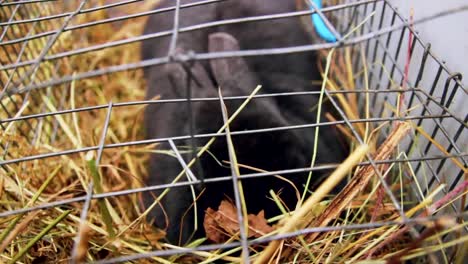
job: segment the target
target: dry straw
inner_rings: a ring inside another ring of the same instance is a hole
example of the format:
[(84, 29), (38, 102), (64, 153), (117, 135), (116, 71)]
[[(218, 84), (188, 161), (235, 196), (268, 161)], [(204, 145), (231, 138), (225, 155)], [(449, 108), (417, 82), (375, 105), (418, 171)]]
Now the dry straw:
[[(228, 250), (196, 251), (189, 255), (178, 255), (167, 258), (153, 257), (139, 263), (210, 262), (221, 259), (230, 262), (242, 262), (239, 252), (249, 250), (250, 260), (259, 263), (343, 263), (348, 261), (355, 263), (392, 263), (431, 255), (437, 252), (444, 261), (461, 263), (468, 244), (468, 236), (463, 231), (467, 224), (461, 218), (447, 217), (429, 221), (424, 220), (452, 204), (459, 204), (467, 194), (467, 181), (445, 195), (441, 194), (446, 185), (441, 184), (425, 195), (420, 191), (428, 180), (426, 176), (417, 178), (410, 162), (377, 165), (377, 172), (371, 165), (355, 166), (367, 153), (377, 162), (393, 158), (406, 159), (406, 154), (400, 151), (399, 144), (407, 135), (415, 132), (435, 145), (442, 153), (447, 154), (445, 148), (420, 127), (409, 121), (392, 124), (386, 123), (375, 127), (369, 122), (354, 122), (353, 129), (364, 142), (359, 142), (350, 127), (341, 124), (338, 129), (351, 145), (351, 154), (314, 193), (302, 193), (302, 204), (293, 212), (287, 212), (283, 207), (283, 214), (268, 220), (276, 230), (257, 239), (307, 228), (330, 227), (330, 231), (313, 232), (286, 239), (271, 241), (266, 247), (245, 245)], [(74, 260), (88, 262), (126, 255), (141, 254), (156, 250), (181, 248), (161, 242), (165, 234), (143, 220), (147, 211), (141, 209), (139, 196), (135, 194), (91, 202), (85, 223), (80, 218), (82, 203), (30, 212), (0, 219), (0, 262), (11, 263), (15, 262), (30, 263), (35, 259), (58, 263), (70, 260), (75, 238), (79, 232), (80, 240)], [(173, 154), (159, 149), (153, 144), (110, 149), (105, 149), (97, 167), (94, 159), (82, 153), (8, 165), (0, 171), (0, 211), (7, 211), (82, 196), (92, 181), (98, 193), (141, 187), (146, 173), (146, 161), (150, 153)], [(11, 122), (0, 129), (0, 141), (10, 142), (9, 153), (15, 158), (43, 153), (98, 145), (107, 113), (105, 109), (29, 119), (32, 124), (41, 128), (33, 144), (20, 134), (28, 127), (26, 122)], [(15, 108), (10, 99), (2, 99), (2, 104), (17, 117), (38, 113), (120, 102), (136, 101), (144, 98), (145, 85), (141, 69), (73, 82), (58, 89), (47, 89), (36, 98), (31, 98), (20, 108)], [(347, 91), (370, 90), (368, 79), (369, 70), (366, 66), (358, 69), (352, 67), (354, 60), (368, 61), (361, 46), (321, 51), (322, 97), (325, 91), (340, 92), (345, 86)], [(105, 24), (64, 33), (51, 53), (75, 49), (140, 35), (146, 17), (142, 17), (113, 24)], [(139, 61), (139, 44), (135, 43), (62, 59), (57, 70), (59, 74), (67, 75), (113, 65)], [(114, 107), (105, 139), (106, 144), (133, 141), (143, 138), (141, 126), (144, 106)], [(360, 99), (357, 92), (332, 94), (349, 120), (365, 119), (371, 117), (369, 92)], [(401, 204), (404, 216), (427, 228), (419, 237), (415, 238), (383, 188), (376, 174), (381, 174)], [(70, 23), (77, 24), (100, 20), (111, 16), (104, 10), (79, 15)], [(117, 15), (148, 10), (155, 2), (150, 1), (115, 8)], [(353, 175), (345, 189), (334, 198), (327, 195), (338, 179)], [(259, 90), (260, 85), (234, 114), (226, 118), (225, 124), (219, 131), (230, 135), (228, 125)], [(237, 173), (239, 166), (262, 172), (261, 168), (252, 168), (236, 162), (235, 146), (230, 145), (232, 157), (229, 163)], [(404, 110), (387, 104), (382, 115), (396, 114), (403, 116), (415, 109)], [(57, 76), (51, 64), (42, 64), (48, 79)], [(345, 229), (349, 225), (359, 226), (370, 222), (378, 225), (368, 229)], [(424, 198), (419, 203), (407, 198), (414, 189)], [(213, 138), (197, 155), (208, 154)], [(240, 200), (243, 218), (248, 214), (244, 209), (249, 201)], [(453, 158), (448, 161), (467, 172), (457, 159)], [(45, 45), (43, 38), (31, 41), (31, 45)], [(379, 61), (372, 62), (374, 67), (382, 67), (384, 74), (389, 73)], [(204, 239), (193, 242), (185, 247), (197, 247)], [(239, 240), (239, 234), (233, 234), (227, 242)], [(339, 119), (326, 112), (325, 117), (330, 121)], [(273, 198), (281, 208), (280, 197), (272, 193)], [(25, 54), (25, 59), (34, 59), (38, 54)], [(295, 186), (299, 198), (304, 187)], [(19, 105), (24, 98), (12, 96)], [(90, 4), (104, 4), (105, 1), (93, 0)], [(393, 125), (384, 138), (382, 131)], [(5, 82), (8, 76), (2, 71), (1, 79)], [(23, 69), (18, 69), (17, 76), (25, 73)], [(448, 248), (457, 249), (448, 256)], [(356, 81), (362, 77), (363, 88)], [(288, 184), (285, 176), (276, 175)], [(66, 91), (66, 98), (57, 94)], [(444, 240), (443, 236), (450, 236), (451, 240)], [(244, 230), (250, 229), (244, 221)], [(56, 100), (63, 97), (65, 101)]]

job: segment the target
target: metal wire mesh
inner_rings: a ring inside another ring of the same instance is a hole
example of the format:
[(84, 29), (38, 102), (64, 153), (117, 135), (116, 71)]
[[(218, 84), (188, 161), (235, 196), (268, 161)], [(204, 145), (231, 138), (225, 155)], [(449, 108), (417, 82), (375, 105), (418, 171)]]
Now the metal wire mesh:
[[(381, 138), (388, 135), (396, 121), (410, 121), (423, 129), (412, 131), (410, 139), (401, 143), (400, 150), (406, 154), (386, 160), (375, 160), (369, 154), (360, 165), (370, 165), (374, 167), (388, 196), (400, 215), (403, 223), (414, 228), (412, 234), (415, 239), (422, 233), (421, 223), (447, 215), (457, 218), (464, 227), (462, 232), (466, 235), (466, 205), (461, 199), (430, 217), (415, 219), (406, 216), (400, 199), (385, 181), (377, 166), (383, 164), (410, 165), (416, 178), (406, 177), (415, 192), (405, 202), (415, 199), (421, 203), (429, 193), (445, 183), (440, 196), (447, 195), (466, 180), (468, 132), (466, 133), (468, 114), (466, 110), (454, 107), (455, 102), (467, 99), (467, 91), (461, 83), (461, 74), (451, 72), (410, 27), (407, 21), (387, 0), (339, 1), (320, 10), (304, 11), (216, 21), (182, 27), (175, 26), (172, 30), (89, 45), (85, 40), (79, 49), (68, 50), (64, 49), (71, 34), (78, 31), (97, 30), (102, 24), (115, 23), (165, 12), (198, 6), (216, 4), (223, 0), (207, 0), (184, 5), (174, 0), (174, 7), (117, 16), (90, 22), (80, 22), (80, 16), (113, 9), (120, 6), (139, 4), (137, 0), (107, 2), (101, 5), (93, 1), (68, 1), (59, 5), (53, 1), (0, 1), (0, 37), (1, 79), (0, 104), (2, 108), (0, 124), (2, 133), (0, 166), (5, 177), (20, 167), (27, 167), (37, 161), (63, 157), (75, 157), (81, 153), (97, 151), (96, 165), (100, 162), (102, 154), (107, 150), (167, 142), (178, 157), (182, 168), (188, 168), (176, 143), (197, 138), (226, 137), (226, 133), (207, 133), (109, 143), (109, 130), (115, 110), (154, 104), (177, 104), (184, 108), (187, 102), (200, 103), (219, 100), (219, 98), (193, 98), (126, 101), (78, 105), (72, 108), (66, 104), (70, 97), (70, 87), (80, 80), (83, 90), (96, 88), (84, 86), (85, 81), (115, 74), (172, 62), (203, 61), (217, 58), (301, 54), (306, 52), (349, 47), (358, 51), (362, 50), (364, 55), (353, 58), (353, 72), (368, 71), (368, 75), (360, 74), (356, 79), (356, 89), (326, 90), (325, 94), (339, 115), (339, 120), (241, 131), (231, 131), (231, 135), (251, 135), (318, 127), (347, 127), (360, 144), (365, 141), (356, 130), (355, 124), (371, 124), (375, 127), (382, 126)], [(312, 43), (308, 45), (226, 52), (184, 54), (173, 57), (173, 50), (179, 34), (222, 25), (250, 23), (261, 20), (266, 21), (310, 15), (316, 11), (325, 21), (338, 41), (334, 43)], [(87, 55), (92, 56), (101, 51), (160, 38), (171, 35), (171, 48), (164, 57), (91, 68), (87, 70), (64, 71), (65, 66)], [(192, 181), (98, 193), (93, 193), (93, 184), (79, 196), (27, 206), (13, 206), (0, 213), (2, 219), (24, 213), (44, 209), (70, 206), (75, 203), (85, 203), (80, 215), (85, 221), (90, 201), (156, 190), (232, 180), (231, 175), (203, 179), (195, 177)], [(239, 242), (180, 249), (160, 250), (105, 260), (99, 263), (114, 263), (158, 256), (169, 256), (185, 253), (260, 244), (276, 239), (326, 231), (370, 229), (402, 223), (397, 221), (387, 221), (324, 227), (313, 227), (287, 234), (247, 241), (245, 234)], [(60, 120), (73, 114), (103, 112), (106, 117), (94, 145), (83, 145), (56, 139), (68, 133), (62, 130)], [(370, 118), (348, 117), (335, 95), (355, 94), (363, 108), (367, 102), (372, 110)], [(317, 164), (317, 166), (239, 175), (242, 179), (294, 174), (301, 172), (331, 170), (339, 165)], [(254, 95), (253, 100), (264, 98), (286, 98), (294, 96), (318, 96), (320, 91), (296, 91)], [(408, 115), (399, 116), (387, 106), (397, 107), (402, 94), (407, 109), (412, 109)], [(413, 56), (408, 66), (416, 73), (407, 77), (405, 72), (407, 48)], [(345, 38), (352, 24), (357, 24), (369, 18), (359, 29)], [(246, 100), (247, 96), (224, 97), (225, 101)], [(39, 142), (48, 144), (48, 149), (38, 149)], [(66, 159), (56, 159), (55, 163), (63, 163)], [(413, 39), (409, 47), (408, 42), (411, 35)]]

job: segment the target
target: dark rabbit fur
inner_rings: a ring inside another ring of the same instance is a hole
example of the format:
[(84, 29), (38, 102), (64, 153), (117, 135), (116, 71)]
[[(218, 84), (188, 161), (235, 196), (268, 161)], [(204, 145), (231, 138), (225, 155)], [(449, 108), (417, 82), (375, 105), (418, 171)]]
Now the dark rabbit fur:
[[(188, 67), (191, 73), (192, 98), (218, 97), (217, 87), (221, 87), (223, 96), (249, 95), (257, 85), (262, 85), (261, 93), (319, 90), (311, 85), (311, 79), (319, 79), (314, 52), (283, 55), (221, 59), (199, 62), (192, 62), (185, 65), (174, 63), (147, 68), (144, 73), (148, 84), (147, 99), (159, 95), (163, 99), (186, 98), (187, 74), (183, 67)], [(192, 50), (197, 53), (237, 50), (288, 47), (311, 44), (311, 41), (297, 17), (277, 20), (228, 25), (182, 33), (178, 37), (176, 52), (185, 53)], [(309, 167), (312, 155), (314, 143), (314, 128), (232, 136), (239, 163), (269, 171)], [(239, 131), (293, 125), (310, 124), (316, 122), (316, 112), (311, 110), (318, 103), (318, 96), (289, 96), (274, 98), (253, 99), (230, 126), (231, 131)], [(180, 9), (180, 26), (183, 27), (218, 20), (296, 11), (295, 1), (248, 0), (242, 1), (231, 0), (218, 3)], [(150, 216), (158, 227), (167, 229), (167, 239), (173, 243), (187, 243), (193, 231), (192, 193), (188, 187), (173, 187), (162, 200), (162, 208), (158, 205), (151, 211)], [(146, 138), (157, 138), (190, 135), (186, 103), (150, 104), (145, 114)], [(268, 217), (279, 213), (276, 204), (269, 199), (269, 190), (281, 191), (280, 197), (292, 211), (297, 201), (294, 189), (287, 183), (272, 176), (242, 180), (249, 213), (257, 213), (263, 209)], [(222, 114), (219, 101), (192, 103), (196, 134), (215, 133), (223, 124)], [(334, 128), (325, 126), (320, 128), (320, 137), (316, 164), (337, 163), (343, 160), (347, 153)], [(209, 207), (216, 209), (225, 195), (234, 199), (232, 181), (205, 184), (206, 190), (197, 201), (199, 220), (198, 230), (194, 237), (200, 237), (204, 233), (202, 225), (205, 210)], [(169, 184), (182, 169), (176, 158), (163, 154), (154, 154), (151, 158), (147, 185)], [(147, 40), (142, 44), (142, 59), (167, 56), (170, 37)], [(148, 20), (144, 33), (148, 34), (172, 29), (174, 11), (152, 15)], [(200, 160), (204, 175), (208, 178), (231, 175), (229, 165), (222, 166), (206, 152)], [(229, 160), (225, 137), (218, 137), (210, 151), (220, 161)], [(283, 174), (301, 190), (309, 173)], [(242, 100), (225, 100), (228, 112), (231, 116), (241, 104)], [(150, 206), (161, 191), (143, 194), (145, 205)], [(329, 172), (315, 172), (313, 184), (317, 184), (324, 174)], [(175, 141), (179, 149), (183, 146), (190, 146), (190, 141)], [(176, 1), (164, 1), (158, 8), (173, 6)], [(203, 146), (209, 139), (199, 139), (196, 146)], [(170, 149), (169, 144), (160, 144), (157, 149)], [(240, 170), (243, 174), (255, 172), (250, 170)], [(192, 156), (187, 154), (184, 158), (187, 163)], [(324, 104), (322, 112), (328, 111)], [(192, 170), (197, 174), (195, 165)], [(197, 1), (181, 1), (185, 3)]]

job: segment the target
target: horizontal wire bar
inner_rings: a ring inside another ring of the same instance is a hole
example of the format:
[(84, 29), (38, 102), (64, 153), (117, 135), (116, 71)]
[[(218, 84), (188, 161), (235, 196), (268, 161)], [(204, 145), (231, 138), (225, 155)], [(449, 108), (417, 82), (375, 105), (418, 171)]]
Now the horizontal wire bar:
[[(325, 49), (349, 46), (355, 45), (359, 43), (364, 42), (403, 28), (407, 26), (407, 22), (390, 26), (378, 30), (345, 40), (339, 43), (331, 43), (313, 44), (300, 46), (280, 48), (233, 51), (215, 52), (184, 55), (176, 56), (172, 61), (184, 62), (192, 60), (206, 60), (223, 58), (242, 57), (256, 56), (275, 55), (301, 53)], [(138, 62), (111, 66), (107, 68), (80, 73), (73, 75), (69, 75), (49, 81), (38, 84), (29, 85), (21, 89), (13, 89), (7, 92), (11, 94), (24, 93), (36, 89), (42, 89), (48, 87), (70, 82), (76, 80), (95, 77), (107, 74), (123, 71), (149, 67), (166, 63), (170, 61), (168, 57), (155, 58)], [(468, 4), (455, 9), (449, 9), (421, 19), (415, 20), (413, 24), (422, 23), (441, 16), (461, 12), (468, 10)]]
[[(308, 10), (306, 11), (299, 11), (276, 14), (229, 19), (203, 23), (179, 28), (179, 32), (188, 32), (212, 27), (233, 24), (271, 20), (308, 15), (315, 13), (315, 11)], [(45, 60), (52, 60), (99, 50), (107, 48), (116, 47), (121, 45), (125, 45), (146, 40), (169, 36), (172, 34), (172, 30), (168, 30), (155, 33), (143, 35), (122, 40), (114, 41), (75, 50), (60, 53), (44, 57)], [(366, 1), (343, 5), (335, 6), (324, 8), (322, 12), (329, 12), (360, 5), (365, 4), (365, 2), (370, 2), (381, 1), (383, 0), (366, 0)], [(0, 67), (0, 70), (11, 69), (11, 68), (27, 66), (34, 63), (34, 61), (26, 61), (13, 65), (5, 65)], [(0, 46), (12, 44), (29, 40), (22, 37), (21, 41), (20, 39), (11, 40), (1, 43)], [(42, 37), (51, 35), (55, 32), (45, 32), (28, 38), (35, 38), (35, 36)], [(81, 24), (76, 26), (70, 26), (65, 28), (64, 31), (72, 30), (77, 28), (81, 28)], [(162, 11), (169, 11), (173, 9), (165, 9)], [(206, 4), (206, 0), (200, 3)]]
[[(66, 12), (58, 14), (52, 15), (51, 15), (43, 17), (26, 19), (20, 20), (16, 20), (5, 22), (0, 22), (0, 26), (10, 26), (27, 23), (39, 22), (43, 21), (47, 21), (51, 20), (65, 17), (69, 16), (72, 12)], [(33, 36), (28, 36), (31, 37)]]
[[(97, 110), (105, 108), (109, 106), (108, 105), (100, 105), (84, 107), (45, 113), (33, 114), (23, 116), (8, 118), (0, 120), (0, 124), (23, 120), (33, 119), (50, 116), (72, 113)], [(177, 103), (183, 103), (188, 102), (188, 99), (184, 99), (171, 99), (149, 100), (144, 100), (128, 102), (114, 103), (113, 107), (137, 106), (141, 105)], [(399, 89), (375, 90), (350, 90), (330, 91), (331, 94), (362, 94), (370, 93), (368, 94), (389, 93), (404, 93), (408, 92), (419, 91), (419, 88), (412, 88), (403, 90)], [(260, 98), (288, 97), (295, 96), (315, 96), (320, 94), (320, 91), (306, 91), (302, 92), (288, 92), (278, 93), (258, 94), (251, 97), (255, 99)], [(206, 102), (219, 101), (219, 98), (215, 97), (205, 97), (203, 98), (192, 98), (191, 102)], [(226, 101), (241, 100), (245, 100), (251, 96), (230, 96), (228, 97), (223, 97)]]
[[(376, 228), (406, 225), (413, 226), (420, 224), (425, 226), (427, 222), (434, 222), (444, 218), (451, 217), (456, 218), (468, 215), (468, 212), (459, 213), (420, 217), (398, 221), (393, 221), (371, 222), (366, 223), (341, 225), (318, 227), (310, 227), (301, 229), (301, 230), (268, 236), (249, 240), (248, 242), (249, 246), (264, 244), (276, 240), (284, 240), (313, 233), (342, 231), (355, 230), (371, 230)], [(204, 245), (190, 248), (163, 249), (142, 253), (138, 253), (127, 256), (122, 256), (104, 260), (100, 260), (92, 263), (97, 264), (109, 264), (134, 261), (136, 260), (154, 257), (160, 257), (194, 253), (197, 251), (208, 251), (237, 248), (241, 246), (241, 243), (236, 241), (222, 244)]]
[[(160, 190), (168, 188), (176, 188), (196, 185), (203, 183), (199, 180), (195, 181), (188, 181), (164, 184), (153, 186), (109, 192), (105, 193), (93, 194), (91, 199), (100, 199), (127, 195), (144, 192)], [(332, 170), (338, 167), (340, 165), (337, 164), (333, 165), (319, 165), (312, 168), (309, 167), (274, 171), (257, 173), (244, 174), (239, 176), (239, 178), (244, 179), (257, 178), (278, 175), (282, 175), (308, 172), (313, 171)], [(50, 202), (27, 208), (23, 208), (4, 212), (0, 212), (0, 217), (5, 217), (17, 214), (29, 212), (42, 209), (46, 209), (78, 202), (82, 202), (86, 200), (87, 196), (83, 196), (65, 199), (58, 201)], [(435, 160), (443, 160), (453, 158), (457, 158), (461, 156), (468, 156), (468, 153), (463, 153), (463, 155), (435, 156), (427, 156), (419, 158), (397, 159), (374, 161), (376, 165), (384, 164), (416, 162)], [(223, 176), (221, 177), (216, 177), (206, 178), (204, 181), (205, 184), (232, 180), (232, 176)], [(356, 164), (359, 166), (368, 166), (372, 164), (367, 161)]]
[(449, 109), (438, 101), (435, 97), (431, 95), (426, 91), (424, 89), (420, 89), (419, 93), (420, 92), (423, 93), (426, 98), (430, 101), (431, 101), (441, 109), (449, 114), (455, 119), (462, 125), (466, 128), (468, 127), (468, 124), (463, 120), (455, 114)]
[(22, 5), (38, 3), (49, 2), (55, 2), (58, 0), (22, 0), (24, 1), (17, 0), (19, 1), (11, 2), (2, 3), (1, 2), (0, 7), (5, 6), (18, 5)]
[[(231, 136), (241, 135), (245, 135), (261, 133), (286, 131), (298, 129), (302, 129), (326, 126), (331, 126), (341, 124), (345, 124), (345, 120), (340, 120), (338, 121), (333, 121), (317, 123), (297, 125), (258, 129), (235, 131), (231, 131)], [(60, 151), (55, 152), (22, 157), (20, 158), (0, 161), (0, 166), (34, 160), (73, 154), (99, 149), (96, 145), (91, 147), (84, 147), (76, 149)], [(164, 138), (150, 139), (123, 142), (104, 145), (104, 149), (108, 149), (120, 147), (143, 145), (164, 142), (170, 139), (176, 141), (191, 139), (191, 135), (186, 135), (184, 136), (177, 136)], [(382, 122), (397, 121), (404, 121), (424, 119), (429, 119), (433, 121), (434, 117), (430, 116), (415, 117), (408, 116), (404, 117), (380, 118), (372, 118), (351, 120), (347, 120), (350, 124), (359, 123)], [(226, 136), (224, 132), (218, 134), (214, 133), (199, 134), (192, 136), (197, 139)], [(451, 116), (447, 117), (451, 119)]]
[[(67, 30), (74, 30), (89, 27), (115, 22), (136, 18), (144, 16), (147, 16), (155, 14), (167, 12), (175, 10), (175, 6), (171, 7), (163, 8), (142, 12), (134, 14), (130, 14), (111, 18), (94, 21), (68, 27)], [(221, 2), (227, 0), (206, 0), (197, 2), (184, 4), (180, 6), (181, 9), (210, 4)]]
[[(56, 33), (58, 32), (53, 30), (51, 31), (43, 32), (35, 35), (14, 39), (8, 41), (0, 42), (0, 46), (14, 44), (32, 40), (35, 39), (45, 37)], [(211, 3), (211, 1), (215, 2), (226, 1), (224, 0), (212, 0), (210, 1), (201, 1), (194, 3), (183, 5), (184, 8), (207, 4)], [(170, 8), (165, 8), (153, 10), (152, 13), (161, 13), (170, 11), (176, 9), (173, 7), (168, 7)], [(83, 24), (77, 25), (71, 25), (65, 28), (64, 31), (68, 31), (81, 28)], [(93, 10), (89, 9), (82, 10), (79, 14), (100, 10), (101, 9), (93, 8)], [(120, 3), (111, 4), (107, 5), (108, 8), (113, 7), (118, 5)], [(133, 15), (126, 15), (120, 20), (124, 20), (126, 16), (127, 17)], [(69, 12), (61, 14), (67, 14), (69, 15), (73, 12)], [(103, 24), (104, 23), (99, 23), (95, 25)], [(27, 61), (30, 63), (32, 61)], [(28, 63), (24, 65), (29, 65)], [(99, 20), (102, 21), (104, 20)]]

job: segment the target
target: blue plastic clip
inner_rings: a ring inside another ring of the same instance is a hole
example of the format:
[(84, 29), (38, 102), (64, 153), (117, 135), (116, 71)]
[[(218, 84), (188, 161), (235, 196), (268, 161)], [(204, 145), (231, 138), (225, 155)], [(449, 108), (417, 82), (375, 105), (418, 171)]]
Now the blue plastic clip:
[[(337, 40), (335, 36), (333, 34), (328, 28), (320, 16), (316, 13), (312, 14), (312, 22), (314, 26), (316, 31), (321, 38), (328, 42), (336, 42)], [(319, 9), (323, 8), (322, 7), (322, 1), (320, 0), (313, 0), (313, 1), (318, 8)], [(313, 10), (313, 8), (311, 5), (311, 10)]]

